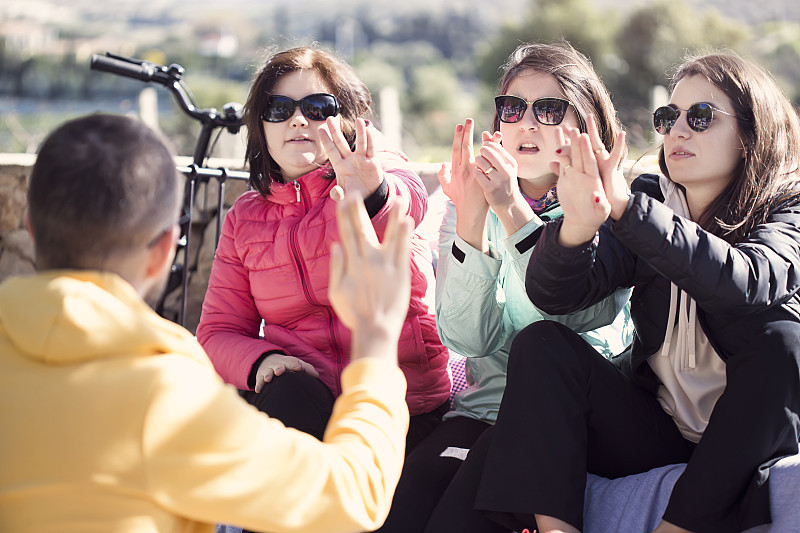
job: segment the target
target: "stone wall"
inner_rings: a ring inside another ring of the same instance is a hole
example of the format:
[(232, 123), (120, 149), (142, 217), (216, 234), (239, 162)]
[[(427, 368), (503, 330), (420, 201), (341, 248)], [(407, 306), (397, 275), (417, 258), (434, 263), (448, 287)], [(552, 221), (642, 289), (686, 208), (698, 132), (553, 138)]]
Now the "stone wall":
[(24, 217), (26, 202), (27, 182), (31, 166), (35, 156), (24, 154), (3, 155), (0, 161), (0, 281), (11, 275), (28, 274), (34, 272), (33, 246), (24, 224)]

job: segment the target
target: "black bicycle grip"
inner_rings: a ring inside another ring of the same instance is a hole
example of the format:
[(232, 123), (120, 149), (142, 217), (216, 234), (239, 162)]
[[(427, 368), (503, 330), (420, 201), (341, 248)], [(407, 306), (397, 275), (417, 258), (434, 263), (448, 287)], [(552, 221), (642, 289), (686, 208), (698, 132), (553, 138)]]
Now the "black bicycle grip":
[(147, 82), (154, 81), (163, 81), (157, 77), (160, 72), (155, 65), (144, 62), (140, 64), (133, 63), (97, 54), (93, 54), (91, 58), (90, 67), (93, 70), (97, 70), (111, 73), (122, 76)]

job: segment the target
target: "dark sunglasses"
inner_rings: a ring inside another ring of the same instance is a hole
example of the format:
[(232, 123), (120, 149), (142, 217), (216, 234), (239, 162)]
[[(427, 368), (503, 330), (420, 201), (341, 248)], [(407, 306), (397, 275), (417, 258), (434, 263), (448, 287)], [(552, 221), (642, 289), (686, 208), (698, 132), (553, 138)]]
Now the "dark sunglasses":
[(668, 135), (680, 115), (682, 111), (686, 111), (687, 122), (690, 128), (696, 132), (702, 132), (708, 129), (713, 121), (714, 111), (736, 118), (733, 114), (721, 110), (708, 103), (703, 102), (692, 105), (686, 110), (680, 109), (673, 105), (659, 107), (653, 114), (653, 122), (655, 131), (661, 135)]
[(526, 111), (529, 104), (531, 105), (536, 119), (540, 124), (547, 125), (558, 125), (563, 121), (570, 102), (563, 99), (552, 97), (539, 98), (531, 103), (519, 97), (510, 95), (501, 95), (494, 98), (498, 117), (500, 121), (507, 123), (515, 123), (521, 120)]
[(325, 93), (315, 93), (307, 96), (296, 101), (286, 96), (280, 95), (273, 95), (269, 96), (266, 109), (261, 116), (263, 121), (275, 123), (286, 121), (294, 115), (295, 109), (299, 106), (303, 115), (310, 120), (317, 121), (324, 121), (326, 118), (338, 115), (339, 111), (339, 105), (338, 101), (334, 95)]

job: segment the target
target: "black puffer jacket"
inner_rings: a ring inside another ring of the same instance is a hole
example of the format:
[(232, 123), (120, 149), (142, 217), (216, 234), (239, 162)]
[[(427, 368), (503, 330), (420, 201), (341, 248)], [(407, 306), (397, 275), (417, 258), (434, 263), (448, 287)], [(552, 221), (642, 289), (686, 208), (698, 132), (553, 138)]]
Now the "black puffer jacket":
[(620, 220), (603, 225), (593, 241), (582, 247), (564, 248), (556, 242), (562, 219), (547, 224), (530, 259), (526, 279), (527, 293), (536, 306), (553, 315), (577, 311), (602, 299), (621, 287), (634, 287), (631, 303), (631, 312), (636, 331), (631, 354), (631, 375), (638, 383), (655, 392), (659, 381), (647, 363), (647, 358), (660, 349), (665, 336), (669, 310), (671, 281), (696, 300), (698, 321), (717, 353), (727, 362), (767, 322), (782, 320), (800, 321), (800, 202), (780, 206), (772, 212), (767, 222), (756, 227), (744, 241), (732, 245), (700, 228), (697, 224), (675, 215), (672, 210), (662, 204), (663, 198), (656, 175), (644, 174), (633, 181), (631, 202)]

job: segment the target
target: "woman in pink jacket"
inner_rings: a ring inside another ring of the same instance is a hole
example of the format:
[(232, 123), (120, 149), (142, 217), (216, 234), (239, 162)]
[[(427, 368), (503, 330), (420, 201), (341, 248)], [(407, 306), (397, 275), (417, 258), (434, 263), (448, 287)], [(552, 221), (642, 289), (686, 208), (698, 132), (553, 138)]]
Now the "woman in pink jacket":
[[(288, 425), (322, 438), (336, 396), (340, 393), (340, 376), (350, 357), (350, 331), (339, 321), (328, 299), (330, 244), (338, 239), (333, 193), (361, 194), (377, 233), (381, 239), (391, 209), (402, 209), (419, 225), (427, 209), (427, 192), (418, 175), (407, 168), (407, 160), (399, 153), (381, 149), (379, 132), (361, 117), (370, 114), (371, 96), (350, 66), (326, 52), (312, 48), (295, 48), (272, 55), (257, 75), (244, 108), (247, 133), (246, 159), (249, 165), (252, 190), (242, 195), (226, 216), (196, 336), (224, 380), (236, 386), (247, 401)], [(430, 250), (424, 238), (412, 236), (412, 291), (408, 313), (399, 343), (399, 363), (407, 378), (407, 402), (411, 416), (407, 450), (437, 425), (447, 407), (450, 383), (447, 371), (448, 353), (439, 340), (432, 311), (434, 282)]]

